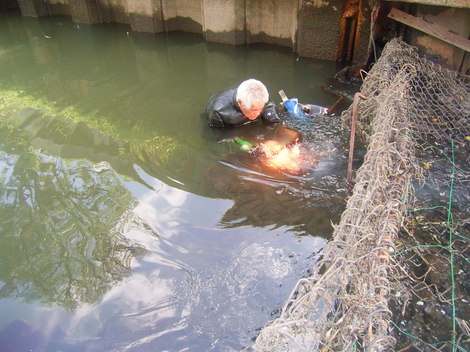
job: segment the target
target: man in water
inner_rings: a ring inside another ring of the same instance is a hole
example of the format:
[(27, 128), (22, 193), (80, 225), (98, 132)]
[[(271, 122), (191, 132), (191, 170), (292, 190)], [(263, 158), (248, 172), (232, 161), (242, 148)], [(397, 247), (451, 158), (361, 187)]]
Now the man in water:
[(269, 98), (268, 90), (263, 83), (254, 79), (249, 79), (244, 81), (237, 87), (232, 87), (210, 97), (208, 103), (206, 110), (208, 117), (208, 124), (213, 127), (224, 127), (230, 125), (243, 125), (259, 119), (262, 119), (269, 122), (279, 122), (280, 120), (276, 110), (275, 105)]

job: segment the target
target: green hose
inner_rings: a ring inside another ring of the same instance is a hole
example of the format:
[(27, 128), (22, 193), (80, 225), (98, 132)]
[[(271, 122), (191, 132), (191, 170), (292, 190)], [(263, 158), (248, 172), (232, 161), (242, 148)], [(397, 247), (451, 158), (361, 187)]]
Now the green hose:
[(235, 139), (234, 137), (234, 142), (238, 143), (240, 145), (240, 149), (244, 151), (249, 152), (252, 147), (253, 149), (253, 144), (252, 144), (249, 142), (240, 138), (236, 137)]

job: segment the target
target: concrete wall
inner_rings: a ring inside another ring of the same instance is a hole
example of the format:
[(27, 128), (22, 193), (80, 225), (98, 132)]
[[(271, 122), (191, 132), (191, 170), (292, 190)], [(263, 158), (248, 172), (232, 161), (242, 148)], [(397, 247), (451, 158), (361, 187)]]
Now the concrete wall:
[[(130, 24), (130, 30), (153, 33), (166, 32), (178, 30), (201, 34), (208, 41), (235, 45), (261, 43), (275, 44), (291, 48), (301, 56), (330, 60), (336, 60), (340, 34), (339, 30), (345, 5), (349, 0), (17, 0), (23, 15), (36, 17), (61, 14), (70, 16), (75, 23), (100, 23), (113, 22)], [(364, 60), (364, 55), (355, 54), (351, 61)], [(360, 22), (363, 30), (368, 30), (369, 22)], [(366, 3), (373, 0), (355, 0)]]
[(16, 0), (0, 0), (0, 11), (17, 9), (19, 6)]
[(290, 47), (294, 47), (297, 27), (298, 5), (298, 1), (282, 0), (246, 0), (246, 10), (245, 14), (246, 22), (246, 43), (249, 44), (259, 42), (282, 45)]
[(236, 45), (245, 43), (245, 6), (244, 1), (228, 0), (202, 0), (204, 32), (205, 39), (209, 41), (217, 42)]
[(164, 18), (166, 31), (173, 31), (178, 30), (195, 33), (202, 33), (202, 25), (203, 21), (202, 16), (201, 0), (161, 0)]
[(336, 60), (337, 48), (339, 43), (340, 25), (344, 1), (340, 0), (332, 0), (328, 1), (320, 0), (302, 1), (299, 16), (297, 47), (296, 49), (300, 56), (315, 57), (328, 60)]
[(161, 6), (160, 0), (127, 0), (127, 4), (128, 22), (132, 30), (141, 32), (156, 33), (165, 31), (163, 19), (163, 12)]

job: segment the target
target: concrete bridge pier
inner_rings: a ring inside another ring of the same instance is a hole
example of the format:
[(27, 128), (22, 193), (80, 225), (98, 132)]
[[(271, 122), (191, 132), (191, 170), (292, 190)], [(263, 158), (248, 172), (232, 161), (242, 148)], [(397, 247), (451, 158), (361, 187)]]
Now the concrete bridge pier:
[(45, 16), (49, 15), (49, 4), (39, 0), (18, 0), (18, 4), (23, 15), (25, 16), (34, 17), (38, 17)]
[(127, 2), (128, 22), (132, 30), (140, 32), (154, 33), (165, 32), (163, 13), (161, 2), (154, 0), (126, 0)]
[(204, 37), (207, 41), (216, 42), (227, 44), (237, 45), (245, 43), (245, 5), (243, 1), (229, 0), (202, 0), (203, 14), (203, 33)]
[(90, 24), (101, 23), (99, 8), (96, 0), (65, 1), (61, 2), (60, 0), (56, 1), (30, 0), (17, 0), (20, 9), (22, 14), (29, 17), (39, 17), (55, 15), (68, 15), (72, 17), (72, 21), (78, 23), (85, 23)]
[(0, 0), (0, 8), (16, 3), (23, 15), (33, 17), (60, 15), (70, 15), (73, 22), (90, 24), (111, 22), (128, 24), (132, 31), (152, 33), (182, 31), (201, 34), (206, 41), (234, 45), (250, 45), (256, 43), (264, 43), (284, 46), (290, 48), (301, 56), (334, 61), (349, 61), (353, 63), (362, 63), (367, 59), (370, 23), (370, 5), (375, 0)]
[[(84, 0), (80, 1), (73, 1), (69, 2), (69, 8), (71, 17), (73, 22), (78, 23), (82, 23), (91, 24), (100, 23), (102, 22), (99, 15), (98, 5), (96, 0)], [(38, 1), (34, 0), (32, 1)]]

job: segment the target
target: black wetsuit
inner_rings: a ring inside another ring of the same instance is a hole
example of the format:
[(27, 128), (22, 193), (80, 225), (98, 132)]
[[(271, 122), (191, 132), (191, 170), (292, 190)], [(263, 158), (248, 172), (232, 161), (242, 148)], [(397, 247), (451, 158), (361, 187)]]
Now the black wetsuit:
[(206, 110), (208, 117), (208, 124), (213, 127), (223, 127), (229, 125), (242, 125), (260, 119), (260, 118), (270, 122), (278, 122), (280, 121), (275, 104), (270, 100), (264, 107), (262, 112), (255, 120), (251, 120), (244, 116), (236, 100), (237, 87), (233, 87), (213, 95), (209, 99)]

